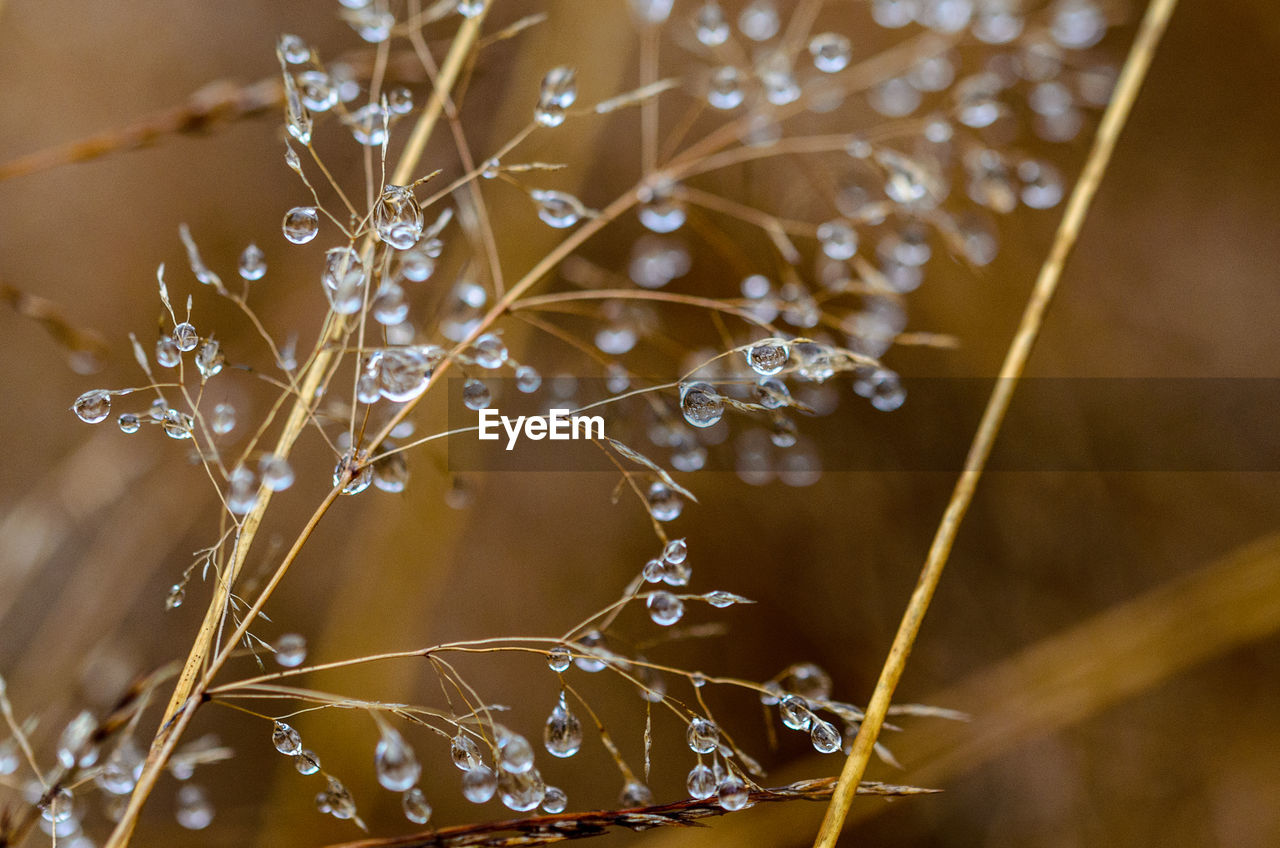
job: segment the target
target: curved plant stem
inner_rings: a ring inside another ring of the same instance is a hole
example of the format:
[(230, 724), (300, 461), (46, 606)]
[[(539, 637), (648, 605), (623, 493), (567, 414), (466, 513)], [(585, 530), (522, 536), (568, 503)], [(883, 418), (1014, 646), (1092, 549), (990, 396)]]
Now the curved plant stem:
[(935, 535), (920, 576), (879, 677), (875, 690), (815, 841), (815, 848), (834, 848), (883, 723), (890, 702), (943, 571), (963, 517), (971, 503), (976, 488), (1063, 271), (1065, 262), (1079, 235), (1090, 206), (1176, 4), (1178, 0), (1151, 0), (1118, 81), (1114, 96), (1103, 117), (1081, 175), (1073, 191), (1047, 258), (1042, 266), (974, 438), (963, 469)]

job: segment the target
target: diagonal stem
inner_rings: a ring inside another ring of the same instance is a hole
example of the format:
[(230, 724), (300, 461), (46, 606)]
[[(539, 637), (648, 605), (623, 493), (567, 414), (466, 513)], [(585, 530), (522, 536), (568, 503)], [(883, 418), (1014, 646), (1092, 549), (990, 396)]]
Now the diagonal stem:
[(1078, 238), (1085, 219), (1175, 6), (1178, 0), (1151, 0), (1117, 83), (1115, 94), (1103, 117), (1081, 175), (1073, 191), (1047, 258), (1042, 266), (974, 438), (963, 469), (935, 535), (920, 576), (883, 667), (868, 708), (815, 841), (815, 848), (834, 848), (855, 793), (864, 774), (894, 692), (943, 571), (962, 520), (971, 502), (976, 488), (1063, 271), (1066, 260)]

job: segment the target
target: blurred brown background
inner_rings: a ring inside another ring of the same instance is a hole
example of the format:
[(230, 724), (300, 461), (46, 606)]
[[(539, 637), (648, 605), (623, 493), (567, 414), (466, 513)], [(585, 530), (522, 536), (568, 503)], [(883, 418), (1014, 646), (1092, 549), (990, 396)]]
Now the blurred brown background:
[[(1115, 631), (1093, 629), (1101, 615), (1279, 531), (1280, 494), (1274, 473), (996, 473), (983, 480), (898, 697), (984, 710), (970, 732), (915, 720), (900, 737), (906, 774), (876, 764), (874, 778), (941, 786), (943, 795), (888, 804), (866, 799), (848, 845), (1253, 846), (1280, 845), (1280, 640), (1273, 634), (1275, 581), (1241, 587), (1241, 569), (1201, 572), (1205, 583), (1138, 608)], [(175, 291), (194, 290), (176, 233), (184, 220), (224, 277), (249, 239), (265, 247), (271, 269), (254, 296), (268, 327), (314, 327), (320, 298), (295, 294), (305, 266), (276, 235), (282, 210), (306, 200), (280, 158), (278, 119), (239, 121), (202, 138), (169, 137), (155, 147), (0, 183), (0, 281), (60, 303), (72, 321), (103, 333), (112, 352), (102, 374), (80, 377), (38, 327), (8, 311), (1, 315), (5, 412), (0, 422), (0, 667), (19, 712), (47, 713), (46, 736), (82, 704), (102, 704), (134, 673), (180, 655), (199, 621), (204, 590), (194, 585), (183, 608), (165, 615), (163, 593), (215, 531), (205, 481), (172, 442), (79, 424), (66, 408), (85, 389), (138, 383), (125, 334), (149, 340), (157, 313), (154, 266), (166, 261)], [(1280, 7), (1269, 0), (1186, 1), (1176, 14), (1067, 273), (1030, 370), (1040, 376), (1276, 377), (1280, 175), (1274, 161), (1280, 122)], [(420, 460), (406, 496), (370, 493), (336, 508), (272, 605), (264, 637), (295, 630), (308, 636), (314, 660), (504, 633), (558, 633), (613, 596), (652, 551), (652, 537), (633, 507), (609, 505), (610, 478), (527, 473), (472, 480), (474, 505), (458, 512), (441, 503), (449, 480)], [(697, 586), (735, 590), (762, 603), (726, 613), (730, 635), (666, 652), (689, 666), (761, 678), (805, 658), (825, 666), (845, 699), (866, 701), (954, 479), (952, 473), (829, 473), (814, 488), (748, 487), (726, 473), (693, 476), (700, 499), (674, 528), (690, 539)], [(297, 31), (330, 57), (356, 43), (330, 3), (229, 0), (215, 4), (124, 0), (112, 4), (0, 2), (0, 161), (136, 121), (221, 78), (247, 82), (272, 75), (276, 34)], [(209, 709), (195, 731), (216, 731), (240, 756), (201, 773), (218, 808), (212, 828), (193, 834), (172, 823), (172, 781), (157, 789), (138, 844), (309, 846), (358, 836), (354, 829), (310, 809), (316, 787), (269, 749), (265, 724)], [(912, 328), (958, 335), (959, 351), (903, 350), (889, 359), (906, 374), (986, 376), (995, 372), (1057, 216), (1022, 216), (1005, 227), (1003, 256), (979, 278), (962, 272), (927, 284), (908, 301)], [(543, 68), (570, 59), (580, 67), (586, 101), (631, 81), (633, 41), (617, 1), (550, 0), (564, 24), (497, 47), (485, 60), (512, 73), (478, 73), (467, 107), (476, 147), (489, 150), (522, 123)], [(398, 801), (372, 784), (373, 725), (356, 714), (300, 719), (305, 742), (350, 785), (377, 833), (396, 832)], [(747, 812), (713, 831), (607, 837), (596, 844), (807, 845), (822, 811), (817, 806)], [(527, 662), (468, 662), (467, 673), (492, 700), (516, 705), (510, 723), (534, 739), (554, 698), (554, 682)], [(778, 781), (836, 772), (838, 759), (815, 761), (794, 738), (768, 754), (754, 706), (725, 695), (712, 706), (737, 718)], [(597, 744), (571, 762), (543, 764), (547, 778), (590, 807), (609, 803), (617, 778)], [(382, 666), (314, 682), (372, 698), (435, 697), (420, 668)], [(472, 817), (441, 746), (423, 740), (424, 786), (442, 824)], [(327, 485), (328, 461), (317, 452), (270, 528), (282, 541)], [(610, 136), (585, 133), (565, 185), (619, 181)], [(677, 796), (687, 766), (673, 727), (659, 722), (652, 783), (660, 798)], [(992, 667), (1062, 633), (1079, 634), (1044, 676), (990, 676)], [(600, 692), (601, 709), (633, 763), (639, 763), (642, 714), (633, 697)], [(255, 344), (226, 309), (197, 291), (197, 312), (230, 349)], [(846, 407), (851, 433), (879, 413)], [(551, 237), (522, 227), (530, 256)], [(544, 6), (512, 0), (504, 19)], [(1194, 606), (1217, 590), (1228, 599), (1222, 606)], [(968, 438), (941, 421), (938, 438)], [(1128, 29), (1106, 43), (1120, 57)], [(528, 210), (503, 211), (513, 228)]]

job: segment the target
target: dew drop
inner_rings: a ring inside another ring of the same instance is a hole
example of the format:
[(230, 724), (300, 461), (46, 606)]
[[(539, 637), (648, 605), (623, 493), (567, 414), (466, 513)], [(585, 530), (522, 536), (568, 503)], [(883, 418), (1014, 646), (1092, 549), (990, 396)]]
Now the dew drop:
[(77, 764), (83, 767), (90, 767), (96, 762), (98, 754), (96, 747), (88, 746), (89, 741), (97, 726), (94, 716), (89, 711), (81, 711), (66, 726), (59, 738), (57, 746), (57, 757), (62, 766), (68, 769), (74, 768)]
[(263, 251), (251, 242), (244, 250), (239, 257), (237, 268), (239, 274), (245, 281), (255, 281), (261, 279), (265, 274), (267, 268)]
[(370, 147), (379, 147), (387, 140), (386, 115), (380, 105), (371, 103), (351, 112), (346, 121), (353, 136), (359, 144)]
[(707, 100), (711, 107), (721, 110), (732, 110), (742, 104), (745, 99), (745, 94), (741, 72), (734, 66), (723, 66), (712, 72), (708, 85)]
[(307, 750), (302, 750), (293, 760), (296, 770), (301, 774), (306, 775), (310, 775), (319, 771), (321, 767), (320, 761), (318, 757), (313, 751)]
[(824, 669), (811, 661), (792, 665), (783, 672), (778, 681), (784, 690), (810, 701), (824, 701), (831, 697), (833, 686), (832, 678)]
[(575, 102), (577, 95), (576, 73), (572, 68), (562, 66), (551, 69), (543, 78), (540, 88), (538, 105), (535, 110), (535, 119), (541, 126), (554, 127), (564, 122), (566, 109)]
[(698, 763), (689, 771), (686, 781), (686, 788), (691, 797), (699, 800), (709, 798), (717, 792), (717, 782), (713, 770), (703, 763)]
[(198, 349), (195, 359), (195, 364), (203, 379), (208, 379), (220, 373), (224, 366), (225, 359), (221, 351), (220, 344), (216, 339), (208, 339)]
[(839, 261), (850, 259), (857, 252), (858, 240), (856, 231), (845, 222), (836, 220), (823, 223), (818, 227), (817, 235), (824, 254), (831, 259)]
[(646, 582), (653, 583), (658, 583), (662, 581), (665, 568), (665, 563), (659, 559), (654, 559), (648, 561), (643, 568), (642, 573), (643, 578)]
[(687, 728), (686, 739), (691, 750), (698, 754), (708, 754), (718, 749), (720, 741), (719, 731), (714, 722), (700, 716), (693, 718)]
[(308, 109), (315, 112), (327, 112), (337, 104), (339, 97), (338, 90), (329, 75), (321, 71), (311, 70), (298, 74), (297, 83), (302, 104)]
[(543, 812), (554, 815), (564, 812), (567, 807), (567, 794), (561, 789), (554, 786), (547, 786), (544, 795), (541, 805)]
[(403, 492), (407, 486), (409, 475), (407, 462), (402, 454), (396, 453), (376, 462), (373, 467), (373, 483), (379, 490), (393, 494)]
[(690, 425), (699, 428), (711, 427), (720, 421), (724, 412), (724, 400), (709, 383), (701, 382), (694, 382), (682, 385), (680, 389), (680, 403), (683, 416)]
[(515, 381), (517, 389), (523, 393), (531, 393), (537, 391), (541, 385), (542, 379), (538, 371), (531, 366), (525, 365), (521, 365), (516, 368), (515, 375)]
[(559, 191), (532, 190), (529, 195), (537, 205), (539, 218), (553, 228), (561, 229), (573, 226), (586, 214), (586, 209), (576, 197)]
[(735, 774), (729, 772), (720, 782), (717, 788), (717, 797), (720, 804), (725, 810), (734, 811), (744, 809), (749, 804), (749, 791), (745, 783)]
[(472, 354), (476, 362), (480, 367), (491, 370), (501, 368), (506, 362), (509, 356), (507, 347), (498, 335), (491, 333), (485, 333), (476, 339), (472, 347)]
[(501, 802), (509, 809), (520, 812), (526, 812), (534, 809), (544, 800), (546, 785), (537, 769), (530, 769), (520, 773), (501, 772), (499, 776), (499, 793)]
[(177, 367), (181, 360), (181, 354), (176, 343), (171, 335), (162, 335), (157, 340), (155, 350), (155, 360), (161, 366), (167, 368)]
[(303, 39), (296, 35), (287, 33), (281, 35), (278, 42), (278, 48), (285, 61), (290, 64), (303, 64), (311, 58), (311, 50)]
[(747, 353), (747, 360), (749, 365), (756, 374), (766, 377), (775, 375), (782, 371), (789, 359), (789, 348), (785, 343), (773, 342), (762, 342), (751, 347)]
[(188, 322), (183, 322), (176, 325), (172, 333), (172, 337), (178, 349), (183, 352), (188, 352), (195, 349), (199, 342), (199, 335), (193, 325)]
[(259, 462), (259, 472), (263, 485), (268, 489), (274, 492), (284, 491), (290, 487), (294, 481), (294, 472), (287, 460), (283, 457), (275, 454), (266, 454)]
[(679, 516), (683, 509), (683, 502), (680, 495), (660, 481), (654, 481), (647, 492), (646, 499), (650, 511), (655, 520), (665, 522), (673, 520)]
[(234, 407), (227, 403), (220, 403), (215, 406), (211, 421), (211, 429), (215, 434), (224, 435), (233, 431), (236, 424), (236, 412)]
[(413, 786), (417, 781), (421, 773), (421, 767), (416, 758), (412, 749), (397, 730), (384, 726), (380, 740), (375, 747), (375, 770), (379, 783), (385, 788), (391, 791), (402, 792)]
[(577, 641), (581, 647), (580, 655), (574, 658), (575, 665), (584, 672), (595, 673), (603, 670), (606, 666), (606, 662), (600, 657), (606, 654), (603, 635), (599, 631), (593, 630), (580, 637)]
[(730, 28), (723, 10), (715, 0), (710, 0), (699, 7), (695, 15), (694, 20), (696, 36), (699, 42), (706, 46), (715, 47), (725, 43), (730, 35)]
[(272, 646), (276, 663), (285, 668), (294, 668), (300, 666), (305, 661), (307, 650), (307, 644), (305, 639), (302, 635), (295, 633), (286, 633), (277, 638)]
[(205, 790), (198, 785), (187, 783), (180, 787), (177, 794), (175, 816), (179, 826), (189, 830), (201, 830), (209, 826), (214, 816), (214, 808)]
[(680, 598), (670, 592), (662, 591), (655, 591), (649, 597), (646, 604), (651, 619), (657, 624), (664, 626), (671, 626), (680, 620), (684, 611), (684, 605)]
[(758, 381), (755, 387), (755, 396), (759, 403), (769, 409), (775, 409), (787, 406), (790, 401), (790, 391), (783, 381), (772, 378), (765, 378)]
[(194, 422), (192, 416), (174, 409), (167, 409), (163, 414), (162, 428), (167, 436), (176, 440), (183, 440), (192, 438)]
[(738, 20), (738, 28), (746, 37), (754, 41), (765, 41), (777, 34), (780, 28), (780, 19), (777, 7), (773, 0), (754, 0), (742, 10)]
[(132, 413), (124, 413), (119, 416), (117, 421), (120, 429), (123, 433), (129, 434), (136, 433), (140, 428), (140, 421), (137, 415)]
[(498, 728), (496, 732), (497, 736), (497, 764), (502, 771), (517, 774), (528, 772), (534, 765), (534, 751), (532, 746), (525, 737), (505, 728)]
[(631, 780), (626, 782), (620, 794), (619, 799), (620, 806), (624, 808), (651, 806), (654, 800), (652, 792), (645, 784), (637, 780)]
[(493, 771), (483, 765), (479, 765), (466, 771), (463, 776), (462, 783), (462, 791), (465, 798), (469, 801), (477, 804), (486, 802), (493, 797), (497, 789), (497, 778)]
[(544, 730), (544, 744), (549, 753), (560, 758), (573, 757), (579, 750), (583, 740), (583, 733), (580, 720), (568, 707), (563, 691), (558, 701), (546, 722)]
[(318, 233), (319, 217), (315, 207), (295, 207), (287, 212), (282, 225), (284, 236), (291, 242), (295, 244), (304, 244), (313, 240)]
[(373, 472), (372, 466), (366, 463), (368, 459), (367, 451), (360, 451), (348, 450), (340, 459), (334, 471), (333, 482), (335, 486), (339, 484), (350, 469), (358, 465), (359, 467), (343, 487), (342, 494), (349, 495), (357, 495), (367, 489), (372, 482)]
[(300, 734), (288, 724), (277, 721), (273, 724), (272, 741), (274, 747), (281, 753), (291, 757), (299, 755), (302, 750)]
[(179, 608), (184, 601), (186, 592), (184, 584), (179, 583), (172, 586), (166, 595), (165, 602), (166, 610), (171, 610)]
[(824, 754), (833, 753), (841, 749), (842, 742), (842, 734), (833, 724), (815, 717), (810, 730), (812, 744), (816, 751)]
[(476, 17), (483, 10), (485, 0), (459, 0), (456, 4), (456, 9), (459, 14), (468, 18)]
[(469, 378), (465, 381), (462, 391), (464, 405), (471, 410), (477, 411), (488, 408), (492, 401), (492, 395), (488, 387), (480, 380), (473, 378)]
[(549, 650), (547, 659), (549, 668), (553, 671), (558, 673), (562, 673), (568, 670), (572, 663), (572, 656), (570, 651), (566, 646), (558, 645)]
[(406, 250), (414, 246), (422, 236), (424, 225), (423, 213), (411, 190), (402, 186), (387, 185), (376, 203), (373, 212), (373, 222), (381, 240), (398, 250)]
[(850, 42), (848, 38), (838, 33), (827, 32), (816, 35), (810, 40), (808, 48), (815, 67), (825, 73), (836, 73), (847, 67), (850, 61), (852, 51)]
[(472, 770), (482, 765), (481, 750), (475, 741), (460, 731), (451, 741), (451, 759), (455, 766), (464, 772)]
[(421, 789), (413, 786), (402, 795), (402, 807), (405, 817), (410, 821), (416, 824), (424, 824), (429, 820), (432, 813), (432, 808)]
[(813, 717), (804, 699), (793, 694), (786, 694), (779, 702), (779, 711), (783, 724), (790, 729), (803, 731), (809, 729)]

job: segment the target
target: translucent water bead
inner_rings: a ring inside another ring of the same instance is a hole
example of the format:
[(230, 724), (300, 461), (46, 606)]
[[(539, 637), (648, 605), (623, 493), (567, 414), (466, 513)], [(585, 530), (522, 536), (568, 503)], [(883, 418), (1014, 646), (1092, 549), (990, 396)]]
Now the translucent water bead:
[(347, 117), (346, 121), (354, 139), (361, 145), (372, 147), (381, 146), (387, 139), (387, 114), (380, 105), (371, 103), (352, 111)]
[(282, 634), (272, 645), (276, 663), (285, 668), (294, 668), (301, 665), (306, 658), (307, 646), (305, 638), (299, 634), (294, 633)]
[(547, 786), (545, 792), (541, 806), (545, 813), (554, 815), (564, 812), (567, 807), (567, 796), (563, 789), (553, 786)]
[(694, 382), (682, 385), (680, 391), (680, 405), (683, 416), (690, 425), (699, 428), (708, 428), (719, 422), (723, 415), (725, 406), (723, 399), (710, 384), (703, 382)]
[(811, 661), (792, 665), (783, 672), (778, 681), (782, 688), (786, 691), (811, 701), (822, 701), (831, 698), (833, 683), (831, 676), (822, 668)]
[(607, 654), (604, 637), (599, 631), (591, 630), (578, 639), (579, 644), (583, 649), (583, 654), (574, 658), (575, 665), (584, 672), (595, 673), (602, 670), (606, 667), (606, 663), (603, 659), (597, 658)]
[(720, 741), (720, 735), (717, 727), (712, 721), (699, 716), (693, 718), (687, 728), (686, 739), (691, 750), (698, 754), (709, 754), (718, 749)]
[(572, 658), (570, 650), (566, 647), (558, 644), (549, 651), (547, 659), (549, 668), (553, 671), (558, 673), (562, 673), (568, 670), (572, 663)]
[(497, 738), (497, 760), (500, 771), (517, 774), (526, 772), (533, 768), (534, 760), (534, 751), (532, 746), (525, 737), (504, 727), (498, 727), (495, 731)]
[(735, 66), (723, 66), (713, 71), (708, 83), (707, 98), (708, 104), (714, 108), (721, 110), (731, 110), (741, 105), (745, 99), (745, 92), (742, 73)]
[(456, 7), (457, 12), (464, 17), (470, 18), (479, 15), (484, 8), (485, 0), (458, 0)]
[(393, 282), (384, 281), (379, 287), (373, 298), (371, 305), (371, 310), (376, 321), (380, 324), (387, 327), (394, 327), (400, 325), (407, 319), (409, 311), (409, 305), (402, 287)]
[(215, 406), (211, 421), (211, 428), (214, 433), (220, 435), (225, 435), (233, 431), (236, 425), (236, 409), (229, 403), (220, 403)]
[(851, 44), (848, 38), (838, 33), (827, 32), (815, 35), (810, 41), (808, 48), (816, 69), (825, 73), (836, 73), (847, 67), (850, 61), (852, 52)]
[(641, 23), (654, 25), (663, 23), (669, 18), (675, 0), (629, 0), (633, 14)]
[(451, 759), (455, 766), (464, 772), (474, 769), (482, 764), (481, 750), (475, 741), (460, 731), (451, 741)]
[(586, 209), (580, 201), (572, 195), (558, 191), (532, 190), (530, 196), (537, 206), (539, 218), (551, 227), (559, 229), (568, 228), (579, 222), (586, 213)]
[(195, 364), (202, 377), (206, 380), (220, 373), (224, 366), (225, 359), (221, 351), (220, 344), (216, 339), (209, 339), (199, 346), (195, 359)]
[(105, 390), (91, 390), (78, 397), (72, 406), (72, 410), (79, 419), (85, 423), (96, 424), (106, 419), (110, 413), (111, 405), (111, 393)]
[(525, 365), (521, 365), (516, 368), (515, 375), (516, 388), (523, 393), (531, 393), (537, 391), (541, 385), (542, 379), (538, 371), (531, 366)]
[(304, 105), (309, 109), (315, 112), (327, 112), (337, 104), (339, 97), (338, 89), (329, 75), (321, 71), (311, 70), (298, 74), (297, 83), (301, 99)]
[(140, 421), (137, 415), (132, 413), (123, 413), (118, 417), (117, 422), (120, 429), (123, 433), (130, 434), (136, 433), (140, 428)]
[(313, 751), (307, 750), (303, 750), (294, 759), (295, 768), (300, 774), (307, 775), (313, 774), (319, 771), (321, 767), (320, 761), (318, 757)]
[(857, 394), (868, 399), (875, 409), (886, 412), (898, 409), (905, 402), (906, 394), (897, 374), (885, 368), (868, 369), (868, 373), (855, 379), (853, 386)]
[(491, 370), (501, 368), (506, 362), (509, 355), (507, 347), (498, 335), (493, 333), (485, 333), (476, 339), (472, 348), (472, 356), (480, 367)]
[(416, 758), (412, 749), (397, 730), (385, 725), (375, 749), (375, 772), (380, 785), (391, 791), (402, 792), (411, 788), (417, 781), (421, 773), (421, 767)]
[(413, 786), (402, 795), (402, 809), (406, 818), (416, 824), (426, 824), (432, 813), (432, 807), (427, 801), (422, 790)]
[(664, 547), (662, 558), (665, 562), (673, 564), (679, 564), (684, 563), (687, 558), (688, 552), (687, 544), (684, 538), (669, 541)]
[(781, 24), (778, 10), (774, 0), (753, 0), (742, 11), (738, 20), (738, 28), (746, 37), (754, 41), (765, 41), (773, 37), (778, 33)]
[(367, 282), (367, 276), (362, 262), (356, 251), (349, 247), (338, 247), (327, 250), (322, 277), (324, 290), (335, 312), (339, 314), (355, 314), (363, 307), (364, 293)]
[(630, 780), (624, 786), (618, 797), (621, 808), (651, 806), (653, 802), (653, 792), (643, 783), (636, 780)]
[(291, 757), (299, 755), (302, 750), (300, 734), (288, 724), (278, 721), (273, 724), (272, 741), (275, 748), (281, 753)]
[(654, 519), (661, 522), (671, 521), (679, 517), (683, 509), (683, 502), (680, 495), (660, 481), (655, 481), (647, 491), (646, 498), (649, 509)]
[(812, 722), (810, 734), (812, 744), (816, 751), (824, 754), (837, 752), (841, 748), (843, 739), (842, 734), (833, 724), (815, 717)]
[(817, 236), (824, 254), (831, 259), (838, 261), (843, 261), (851, 258), (856, 254), (858, 246), (858, 237), (856, 231), (846, 222), (839, 220), (832, 220), (819, 225), (817, 232)]
[(670, 592), (662, 591), (656, 591), (651, 594), (647, 600), (646, 605), (651, 619), (657, 624), (663, 626), (671, 626), (678, 622), (683, 615), (684, 605), (680, 598)]
[(329, 814), (340, 820), (347, 820), (355, 817), (356, 809), (354, 799), (348, 789), (337, 779), (329, 777), (326, 790), (316, 796), (316, 807), (321, 811)]
[(342, 494), (347, 495), (356, 495), (367, 489), (372, 482), (373, 472), (372, 465), (367, 464), (368, 456), (367, 451), (357, 451), (349, 449), (340, 459), (334, 470), (333, 481), (334, 485), (338, 485), (350, 469), (358, 465), (359, 467), (343, 487)]
[(538, 807), (545, 797), (546, 784), (537, 769), (531, 769), (525, 772), (519, 773), (503, 772), (499, 774), (498, 789), (501, 802), (509, 809), (520, 812), (530, 811)]
[(746, 356), (748, 364), (756, 374), (765, 377), (776, 375), (784, 369), (789, 359), (789, 346), (783, 343), (769, 341), (754, 345), (747, 351)]
[(734, 773), (728, 773), (720, 782), (717, 788), (717, 797), (720, 804), (725, 810), (736, 811), (746, 808), (750, 801), (749, 790), (744, 781)]
[(308, 61), (311, 55), (311, 50), (303, 39), (296, 35), (287, 33), (281, 35), (278, 42), (278, 50), (288, 64), (302, 64)]
[(581, 722), (568, 706), (564, 692), (562, 692), (544, 726), (544, 746), (549, 753), (560, 758), (572, 757), (580, 750), (583, 739), (583, 732)]
[(717, 789), (717, 782), (713, 770), (703, 763), (698, 763), (689, 771), (686, 781), (686, 788), (692, 798), (701, 800), (708, 798), (715, 794)]
[(295, 207), (287, 212), (284, 218), (282, 227), (285, 238), (295, 244), (304, 244), (313, 240), (317, 236), (319, 225), (319, 217), (316, 207)]
[(561, 66), (550, 69), (544, 77), (541, 84), (538, 103), (535, 109), (535, 119), (538, 124), (547, 127), (555, 127), (563, 123), (567, 108), (575, 102), (577, 95), (576, 73), (572, 68)]
[(695, 35), (701, 44), (712, 47), (726, 43), (730, 34), (730, 28), (723, 10), (716, 0), (709, 0), (697, 9), (694, 17)]
[(175, 817), (178, 824), (182, 827), (189, 830), (201, 830), (209, 826), (214, 816), (214, 808), (205, 790), (198, 785), (187, 783), (179, 788), (176, 798)]
[(251, 242), (241, 254), (238, 261), (237, 269), (240, 276), (247, 281), (255, 281), (261, 279), (265, 274), (267, 267), (263, 251)]
[(787, 694), (781, 698), (778, 704), (781, 719), (784, 725), (790, 729), (803, 731), (809, 729), (813, 718), (808, 706), (804, 699), (792, 694)]
[(398, 250), (406, 250), (414, 246), (421, 237), (424, 229), (424, 220), (422, 211), (410, 189), (401, 186), (387, 185), (376, 203), (373, 212), (373, 222), (381, 240)]
[(188, 352), (196, 348), (199, 342), (199, 335), (193, 325), (188, 322), (181, 322), (176, 325), (172, 333), (172, 337), (178, 350), (184, 352)]
[(497, 789), (497, 777), (493, 771), (484, 765), (478, 765), (464, 772), (462, 780), (462, 793), (468, 801), (478, 804), (487, 802), (493, 797)]
[(480, 380), (473, 378), (469, 378), (465, 381), (462, 391), (464, 405), (469, 409), (476, 411), (488, 408), (492, 401), (492, 394), (488, 387)]

